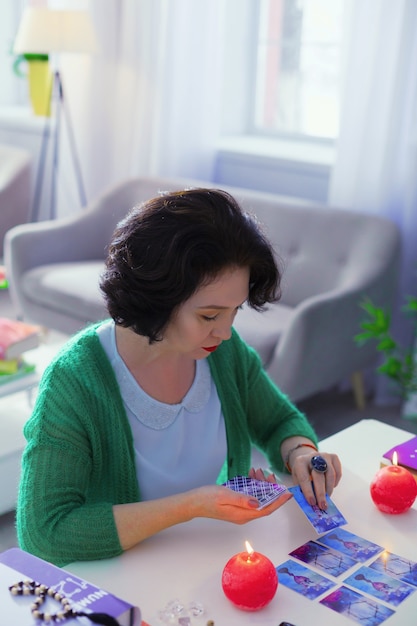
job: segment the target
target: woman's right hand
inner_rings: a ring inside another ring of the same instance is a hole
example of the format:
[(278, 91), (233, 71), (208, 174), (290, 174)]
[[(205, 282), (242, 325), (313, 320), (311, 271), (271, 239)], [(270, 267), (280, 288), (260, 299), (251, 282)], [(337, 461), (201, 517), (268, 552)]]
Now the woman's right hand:
[(235, 491), (227, 487), (216, 485), (194, 489), (189, 493), (193, 494), (193, 507), (196, 513), (191, 517), (206, 517), (230, 522), (241, 525), (258, 518), (264, 517), (271, 514), (286, 503), (293, 495), (289, 492), (285, 492), (276, 500), (267, 506), (259, 510), (259, 503), (253, 496), (249, 496), (243, 493)]
[(259, 502), (254, 498), (221, 485), (211, 485), (193, 489), (189, 491), (154, 500), (114, 505), (113, 510), (120, 543), (124, 550), (128, 549), (147, 538), (173, 525), (189, 521), (195, 518), (209, 518), (221, 520), (241, 525), (256, 519), (269, 515), (279, 508), (293, 496), (290, 492), (284, 492), (276, 501), (258, 511)]

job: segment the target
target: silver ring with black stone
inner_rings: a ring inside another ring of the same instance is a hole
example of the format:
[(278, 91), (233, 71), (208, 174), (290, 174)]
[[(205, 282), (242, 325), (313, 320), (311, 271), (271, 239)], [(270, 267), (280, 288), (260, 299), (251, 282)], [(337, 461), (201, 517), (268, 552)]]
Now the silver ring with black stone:
[(328, 469), (328, 465), (325, 459), (320, 455), (316, 455), (312, 457), (310, 462), (311, 466), (311, 470), (313, 470), (319, 473), (326, 473)]

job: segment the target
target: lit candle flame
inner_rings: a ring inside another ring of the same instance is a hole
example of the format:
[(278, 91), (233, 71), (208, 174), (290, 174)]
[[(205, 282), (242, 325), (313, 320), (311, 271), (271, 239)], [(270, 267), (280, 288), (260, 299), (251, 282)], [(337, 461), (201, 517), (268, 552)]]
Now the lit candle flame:
[(393, 452), (392, 463), (394, 465), (398, 465), (398, 455), (396, 451)]
[(249, 556), (253, 554), (254, 550), (251, 545), (248, 541), (245, 541), (245, 546)]

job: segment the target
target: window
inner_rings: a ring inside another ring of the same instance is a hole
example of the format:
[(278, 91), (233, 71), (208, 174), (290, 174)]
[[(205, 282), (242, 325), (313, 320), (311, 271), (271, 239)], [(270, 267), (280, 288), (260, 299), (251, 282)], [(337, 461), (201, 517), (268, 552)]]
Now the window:
[(15, 57), (13, 53), (13, 44), (22, 10), (26, 0), (7, 0), (1, 3), (0, 10), (0, 83), (2, 87), (0, 91), (0, 106), (9, 106), (25, 102), (25, 91), (26, 85), (25, 81), (17, 77), (13, 69)]
[(339, 114), (339, 85), (340, 81), (344, 0), (260, 0), (258, 5), (258, 29), (253, 110), (251, 133), (284, 136), (334, 139), (338, 136)]

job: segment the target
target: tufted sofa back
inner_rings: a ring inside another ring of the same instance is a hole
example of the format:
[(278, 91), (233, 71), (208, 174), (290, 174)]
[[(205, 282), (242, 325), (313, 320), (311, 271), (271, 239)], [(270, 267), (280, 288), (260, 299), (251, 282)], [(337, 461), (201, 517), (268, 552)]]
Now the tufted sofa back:
[(340, 289), (358, 288), (361, 284), (365, 286), (378, 277), (382, 271), (389, 271), (390, 256), (387, 251), (394, 252), (398, 245), (398, 237), (395, 226), (385, 218), (346, 210), (307, 204), (298, 204), (291, 200), (238, 191), (236, 195), (244, 207), (258, 217), (284, 266), (283, 293), (281, 303), (294, 307), (310, 297)]

